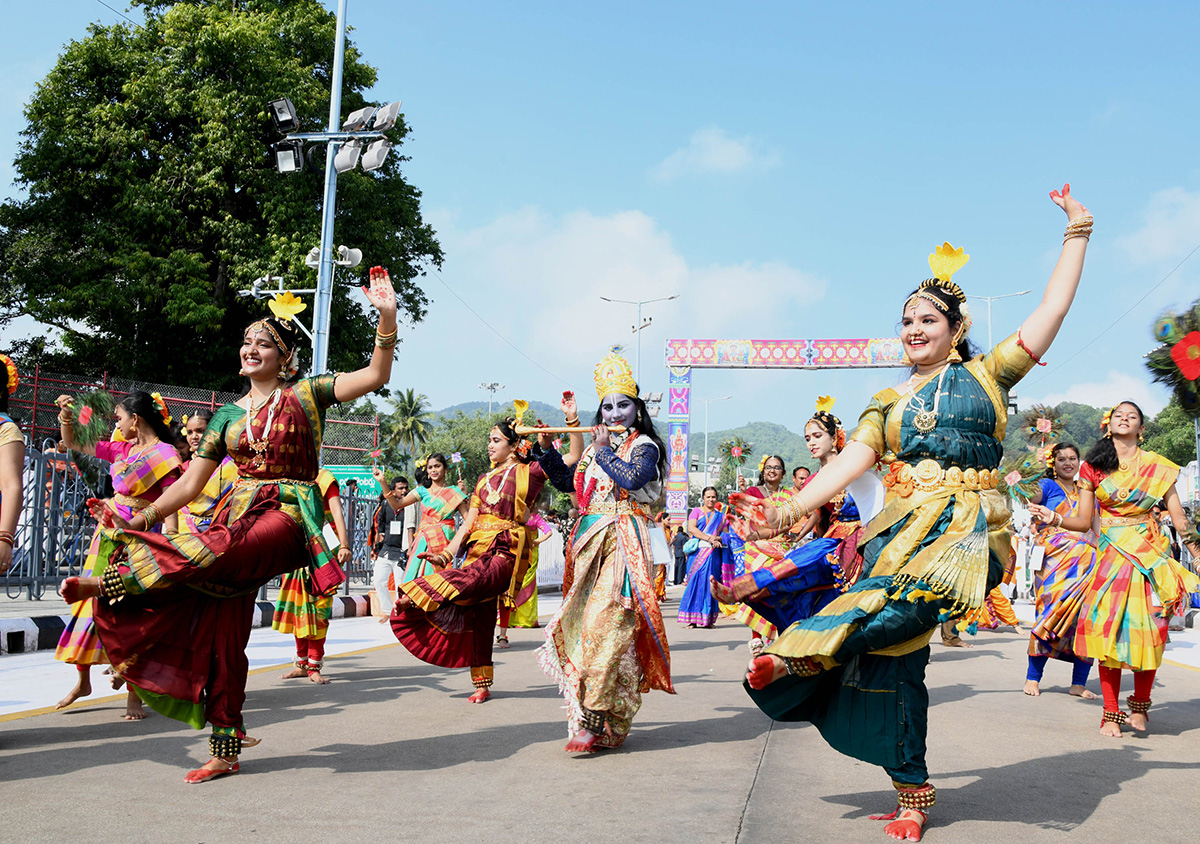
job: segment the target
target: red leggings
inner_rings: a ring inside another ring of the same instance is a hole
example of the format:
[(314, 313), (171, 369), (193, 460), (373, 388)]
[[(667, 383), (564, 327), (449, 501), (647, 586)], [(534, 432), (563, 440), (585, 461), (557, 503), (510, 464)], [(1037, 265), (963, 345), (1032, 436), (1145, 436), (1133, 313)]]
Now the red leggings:
[[(1104, 711), (1115, 712), (1120, 710), (1119, 697), (1122, 669), (1118, 668), (1109, 668), (1101, 666), (1098, 671), (1103, 695)], [(1134, 692), (1132, 697), (1138, 700), (1149, 701), (1156, 673), (1155, 669), (1143, 671), (1134, 671)]]
[(325, 647), (325, 639), (307, 639), (296, 637), (296, 643), (297, 663), (306, 662), (312, 671), (319, 669), (323, 663)]

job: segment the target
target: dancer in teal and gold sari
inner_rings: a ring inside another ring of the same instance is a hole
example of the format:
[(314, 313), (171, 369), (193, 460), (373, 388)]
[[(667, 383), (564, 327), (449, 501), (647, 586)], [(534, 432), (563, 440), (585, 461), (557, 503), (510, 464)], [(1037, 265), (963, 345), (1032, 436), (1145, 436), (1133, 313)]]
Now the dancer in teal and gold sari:
[(1065, 187), (1051, 196), (1071, 217), (1061, 255), (1041, 303), (1018, 330), (985, 355), (974, 356), (966, 337), (972, 320), (962, 291), (950, 278), (969, 258), (946, 243), (929, 257), (933, 274), (904, 303), (900, 341), (915, 370), (905, 384), (879, 392), (867, 407), (845, 449), (789, 501), (779, 506), (735, 494), (737, 511), (753, 523), (786, 528), (831, 499), (882, 459), (889, 467), (885, 505), (864, 530), (863, 574), (857, 583), (810, 618), (794, 623), (759, 657), (752, 659), (745, 686), (756, 704), (774, 719), (812, 721), (831, 745), (849, 756), (884, 767), (897, 790), (897, 810), (878, 818), (888, 820), (887, 835), (918, 841), (937, 793), (926, 777), (925, 742), (929, 696), (924, 683), (929, 638), (940, 622), (961, 616), (979, 605), (1000, 580), (1009, 551), (1010, 513), (996, 486), (1007, 417), (1008, 392), (1036, 363), (1052, 342), (1072, 302), (1082, 270), (1091, 218)]

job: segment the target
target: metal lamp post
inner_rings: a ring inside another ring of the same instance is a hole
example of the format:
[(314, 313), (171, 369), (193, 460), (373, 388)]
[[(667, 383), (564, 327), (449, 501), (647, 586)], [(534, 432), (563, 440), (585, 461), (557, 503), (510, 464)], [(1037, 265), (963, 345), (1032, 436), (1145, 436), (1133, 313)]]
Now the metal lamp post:
[(986, 351), (990, 351), (993, 347), (991, 314), (992, 315), (991, 307), (994, 300), (1025, 295), (1031, 292), (1031, 289), (1022, 291), (994, 296), (985, 296), (972, 294), (968, 294), (966, 298), (975, 298), (987, 301), (987, 314), (988, 342)]
[(640, 361), (641, 337), (641, 331), (652, 324), (652, 317), (643, 321), (641, 314), (642, 305), (652, 303), (672, 300), (678, 298), (678, 293), (670, 296), (647, 300), (636, 301), (615, 299), (603, 296), (599, 297), (604, 301), (612, 303), (630, 304), (637, 306), (637, 324), (633, 327), (633, 331), (637, 336), (637, 355), (635, 363), (637, 381), (640, 389), (641, 384)]
[(488, 412), (489, 418), (492, 413), (492, 409), (494, 394), (497, 390), (505, 389), (505, 385), (495, 382), (484, 382), (478, 386), (482, 389), (489, 390), (489, 399)]

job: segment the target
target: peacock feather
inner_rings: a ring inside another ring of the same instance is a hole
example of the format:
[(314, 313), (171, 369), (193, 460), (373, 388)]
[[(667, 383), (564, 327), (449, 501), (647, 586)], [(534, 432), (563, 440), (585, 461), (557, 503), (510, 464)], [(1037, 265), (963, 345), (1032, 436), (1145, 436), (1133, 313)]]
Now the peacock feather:
[(87, 448), (110, 436), (115, 406), (115, 402), (111, 394), (104, 390), (97, 390), (76, 396), (72, 406), (72, 413), (76, 421), (73, 428), (74, 442)]

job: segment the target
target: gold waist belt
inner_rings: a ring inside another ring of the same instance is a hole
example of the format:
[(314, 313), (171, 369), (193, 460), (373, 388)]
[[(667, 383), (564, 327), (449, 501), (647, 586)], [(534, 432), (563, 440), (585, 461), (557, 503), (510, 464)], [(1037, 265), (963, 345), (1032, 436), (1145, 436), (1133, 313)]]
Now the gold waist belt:
[(526, 526), (513, 520), (504, 519), (488, 514), (481, 514), (477, 516), (471, 531), (496, 531), (522, 529)]
[(926, 458), (913, 465), (899, 461), (892, 464), (888, 476), (884, 481), (885, 486), (896, 487), (902, 496), (910, 493), (901, 490), (914, 488), (918, 490), (925, 491), (953, 488), (964, 488), (974, 490), (991, 490), (997, 487), (1000, 477), (998, 469), (983, 469), (951, 467), (944, 470), (936, 460)]
[(645, 513), (636, 502), (626, 500), (614, 501), (607, 500), (590, 504), (588, 508), (582, 515), (639, 515), (647, 518)]
[(1149, 526), (1151, 518), (1148, 513), (1147, 515), (1128, 517), (1101, 517), (1100, 521), (1101, 527), (1120, 526), (1143, 525)]
[(235, 486), (242, 487), (256, 487), (266, 485), (294, 484), (303, 486), (316, 487), (317, 485), (316, 481), (308, 481), (290, 478), (259, 479), (250, 477), (239, 476), (235, 482)]
[(153, 503), (146, 499), (116, 493), (113, 497), (113, 501), (130, 509), (136, 513)]

